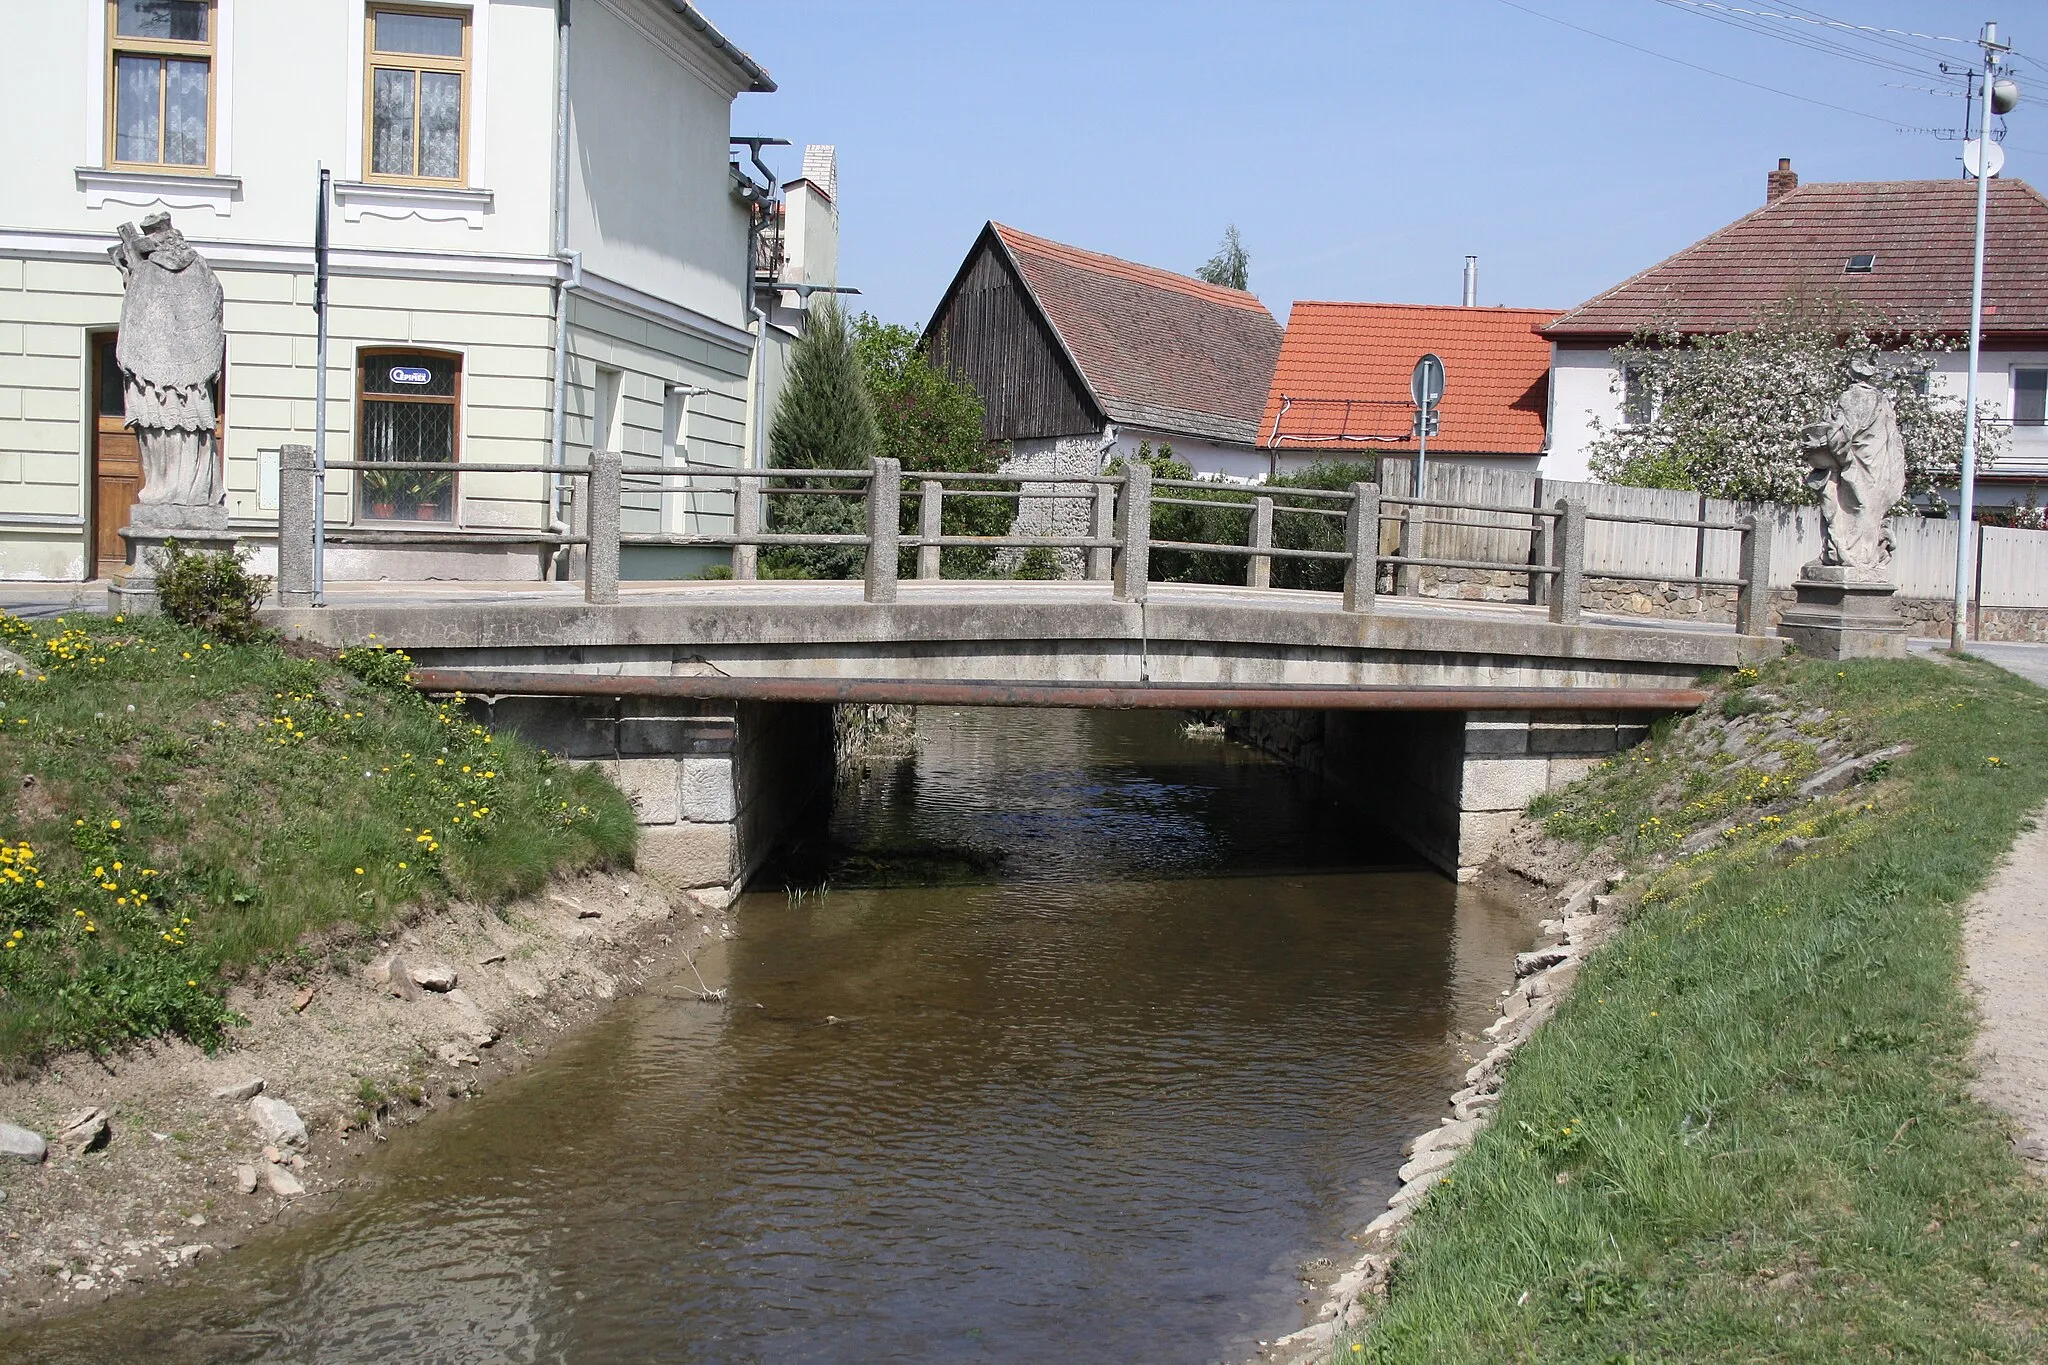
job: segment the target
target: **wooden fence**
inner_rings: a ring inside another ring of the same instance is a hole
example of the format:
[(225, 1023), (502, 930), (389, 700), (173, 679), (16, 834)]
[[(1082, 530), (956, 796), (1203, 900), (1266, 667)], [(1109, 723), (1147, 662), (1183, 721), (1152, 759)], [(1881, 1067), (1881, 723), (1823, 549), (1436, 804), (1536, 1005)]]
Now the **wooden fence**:
[[(1587, 510), (1586, 572), (1622, 573), (1650, 578), (1738, 578), (1740, 532), (1702, 528), (1696, 523), (1731, 523), (1756, 513), (1772, 522), (1771, 586), (1790, 588), (1803, 565), (1819, 557), (1823, 543), (1818, 508), (1736, 502), (1689, 492), (1548, 479), (1526, 471), (1472, 467), (1447, 463), (1428, 467), (1428, 497), (1439, 502), (1553, 508), (1561, 499), (1583, 502)], [(2048, 533), (1980, 525), (1977, 529), (1978, 599), (1986, 607), (2048, 607)], [(1433, 558), (1535, 563), (1541, 528), (1533, 518), (1458, 510), (1420, 528), (1420, 554)], [(1958, 521), (1903, 517), (1890, 521), (1897, 581), (1903, 597), (1943, 600), (1953, 597)], [(1382, 466), (1382, 486), (1390, 496), (1410, 494), (1413, 467), (1390, 459)], [(1400, 529), (1388, 528), (1385, 543), (1391, 550)], [(1691, 521), (1691, 526), (1659, 525), (1658, 521)]]

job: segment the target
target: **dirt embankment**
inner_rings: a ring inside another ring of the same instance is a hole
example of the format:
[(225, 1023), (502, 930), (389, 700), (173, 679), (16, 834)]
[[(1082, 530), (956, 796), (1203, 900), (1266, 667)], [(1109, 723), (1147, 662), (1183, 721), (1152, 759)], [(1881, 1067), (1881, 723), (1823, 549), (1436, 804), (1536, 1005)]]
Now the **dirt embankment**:
[[(563, 881), (501, 912), (462, 904), (421, 917), (389, 937), (328, 954), (327, 967), (294, 981), (281, 976), (234, 992), (229, 1003), (248, 1021), (214, 1057), (186, 1043), (150, 1043), (116, 1057), (66, 1056), (31, 1080), (0, 1083), (0, 1119), (51, 1138), (43, 1162), (0, 1159), (0, 1321), (52, 1313), (170, 1277), (199, 1258), (232, 1249), (262, 1230), (330, 1206), (366, 1176), (364, 1165), (388, 1128), (426, 1120), (545, 1053), (557, 1037), (649, 978), (680, 970), (685, 984), (714, 993), (723, 986), (728, 917), (632, 873), (598, 873)], [(258, 1079), (262, 1096), (288, 1104), (304, 1122), (304, 1144), (260, 1134), (250, 1099), (234, 1097)], [(77, 1153), (57, 1135), (89, 1110), (106, 1116), (83, 1125), (94, 1145)]]

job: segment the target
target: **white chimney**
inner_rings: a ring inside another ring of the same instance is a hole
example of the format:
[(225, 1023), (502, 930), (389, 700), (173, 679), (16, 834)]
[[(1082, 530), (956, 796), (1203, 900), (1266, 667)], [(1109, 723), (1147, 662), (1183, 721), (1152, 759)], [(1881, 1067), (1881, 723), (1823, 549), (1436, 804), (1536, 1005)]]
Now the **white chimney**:
[(784, 207), (784, 235), (785, 267), (781, 278), (787, 282), (832, 285), (838, 284), (838, 208), (836, 202), (836, 151), (832, 145), (810, 145), (805, 147), (802, 176), (788, 185)]
[(836, 147), (828, 144), (808, 144), (804, 150), (801, 175), (819, 188), (828, 199), (837, 200), (836, 174)]
[(1478, 257), (1474, 255), (1465, 255), (1464, 262), (1462, 302), (1465, 307), (1477, 307), (1478, 281)]

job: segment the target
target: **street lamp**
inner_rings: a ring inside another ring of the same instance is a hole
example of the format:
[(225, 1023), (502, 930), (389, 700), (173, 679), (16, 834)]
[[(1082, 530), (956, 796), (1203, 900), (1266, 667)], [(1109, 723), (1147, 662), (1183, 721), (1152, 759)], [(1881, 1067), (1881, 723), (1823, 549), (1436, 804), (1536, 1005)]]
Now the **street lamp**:
[(1981, 345), (1988, 183), (2001, 161), (1990, 139), (1992, 114), (2009, 112), (2018, 102), (2019, 90), (2013, 82), (1997, 78), (2002, 55), (2012, 46), (1998, 40), (1996, 23), (1986, 22), (1979, 42), (1984, 53), (1983, 86), (1979, 134), (1974, 143), (1965, 143), (1965, 165), (1977, 177), (1977, 192), (1964, 443), (1960, 475), (1961, 521), (1958, 535), (1952, 627), (1950, 649), (1959, 652), (1965, 648), (1967, 633), (1967, 608), (1971, 585), (1976, 449), (1978, 372)]

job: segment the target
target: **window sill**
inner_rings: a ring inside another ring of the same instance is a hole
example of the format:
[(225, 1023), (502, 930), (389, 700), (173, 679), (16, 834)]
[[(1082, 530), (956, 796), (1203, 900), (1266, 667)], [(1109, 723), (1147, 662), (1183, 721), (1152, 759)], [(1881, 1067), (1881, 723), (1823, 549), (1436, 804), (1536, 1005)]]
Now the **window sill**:
[(221, 219), (230, 216), (234, 203), (242, 197), (241, 177), (164, 171), (76, 167), (74, 172), (78, 188), (85, 193), (88, 209), (99, 209), (114, 204), (140, 207), (160, 204), (166, 208), (185, 210), (205, 208)]
[(337, 181), (331, 187), (345, 221), (356, 222), (366, 216), (396, 219), (415, 217), (428, 221), (459, 221), (474, 229), (482, 229), (484, 217), (493, 207), (493, 192), (487, 189)]

